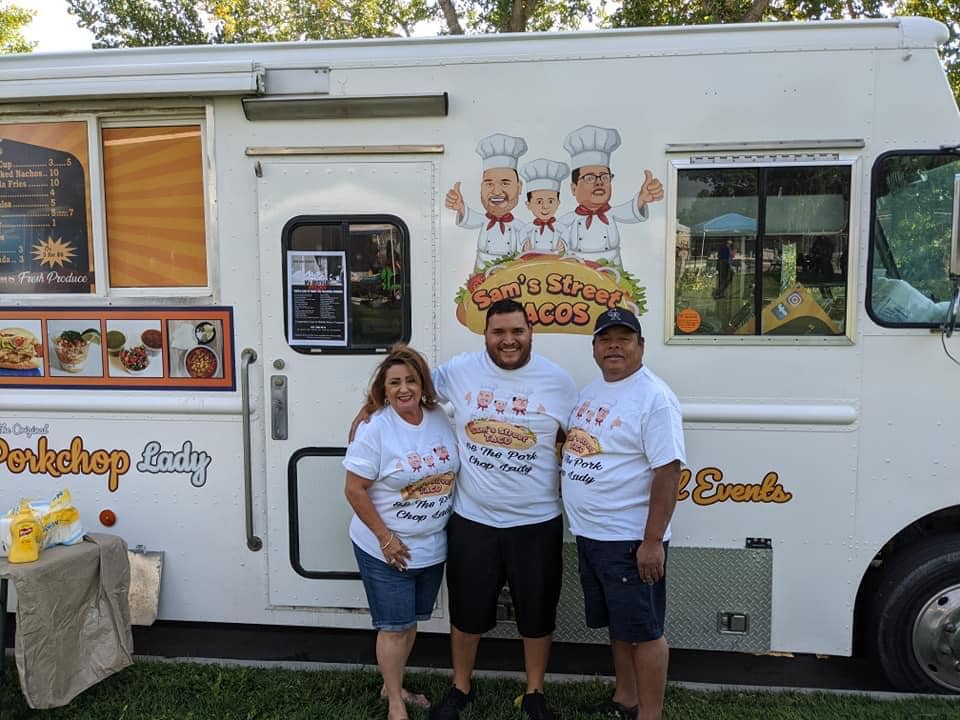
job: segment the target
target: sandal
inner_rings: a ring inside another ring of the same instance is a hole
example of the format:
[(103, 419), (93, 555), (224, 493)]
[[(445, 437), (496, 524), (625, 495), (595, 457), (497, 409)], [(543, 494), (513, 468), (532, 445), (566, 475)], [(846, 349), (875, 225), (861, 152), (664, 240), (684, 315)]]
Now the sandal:
[[(424, 695), (419, 693), (415, 693), (403, 687), (402, 692), (402, 697), (405, 704), (407, 705), (424, 709), (429, 709), (431, 704), (428, 698)], [(385, 687), (381, 687), (380, 696), (382, 699), (386, 699), (386, 692)]]

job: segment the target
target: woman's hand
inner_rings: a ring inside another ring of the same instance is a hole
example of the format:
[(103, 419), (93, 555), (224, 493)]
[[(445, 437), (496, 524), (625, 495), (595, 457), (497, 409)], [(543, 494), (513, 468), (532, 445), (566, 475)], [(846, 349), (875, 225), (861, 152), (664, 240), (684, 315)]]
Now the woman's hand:
[(395, 533), (390, 532), (387, 538), (381, 539), (381, 550), (385, 560), (388, 564), (401, 572), (405, 570), (410, 557), (409, 549)]

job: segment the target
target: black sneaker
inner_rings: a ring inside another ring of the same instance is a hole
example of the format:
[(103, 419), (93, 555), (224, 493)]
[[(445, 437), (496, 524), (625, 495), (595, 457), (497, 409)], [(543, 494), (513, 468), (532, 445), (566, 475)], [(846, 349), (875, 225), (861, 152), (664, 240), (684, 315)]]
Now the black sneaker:
[(557, 720), (558, 716), (553, 713), (548, 707), (543, 693), (536, 690), (523, 696), (520, 707), (521, 711), (531, 720)]
[(457, 720), (461, 712), (474, 698), (474, 691), (472, 687), (469, 693), (464, 693), (453, 685), (448, 691), (442, 702), (433, 706), (430, 711), (429, 716), (429, 720)]
[(601, 704), (595, 712), (602, 717), (614, 720), (637, 720), (639, 715), (639, 706), (627, 707), (610, 699)]

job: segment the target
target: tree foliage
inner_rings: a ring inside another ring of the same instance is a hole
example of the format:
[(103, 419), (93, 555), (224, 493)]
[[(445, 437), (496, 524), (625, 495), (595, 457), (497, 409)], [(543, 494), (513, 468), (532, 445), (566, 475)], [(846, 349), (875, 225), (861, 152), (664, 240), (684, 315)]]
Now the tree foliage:
[(623, 4), (611, 17), (611, 24), (616, 27), (650, 26), (692, 24), (719, 24), (745, 22), (883, 17), (889, 5), (881, 0), (826, 0), (822, 2), (811, 2), (803, 0), (625, 0)]
[(95, 47), (105, 48), (222, 43), (267, 42), (310, 39), (333, 39), (355, 37), (381, 37), (399, 34), (411, 34), (415, 25), (431, 18), (433, 10), (428, 7), (428, 0), (67, 0), (68, 9), (77, 19), (79, 26), (89, 29), (96, 38)]
[(107, 48), (202, 44), (209, 41), (198, 3), (193, 0), (67, 0), (69, 11), (78, 18), (78, 25), (91, 31), (96, 39), (94, 47)]
[(290, 40), (411, 35), (416, 24), (432, 22), (445, 34), (535, 31), (578, 28), (583, 21), (594, 18), (590, 0), (67, 0), (68, 7), (80, 26), (89, 29), (96, 37), (95, 47), (129, 47), (218, 43), (264, 42)]
[(22, 33), (22, 29), (31, 22), (34, 13), (14, 4), (4, 3), (0, 5), (0, 54), (31, 52), (36, 43), (27, 42)]

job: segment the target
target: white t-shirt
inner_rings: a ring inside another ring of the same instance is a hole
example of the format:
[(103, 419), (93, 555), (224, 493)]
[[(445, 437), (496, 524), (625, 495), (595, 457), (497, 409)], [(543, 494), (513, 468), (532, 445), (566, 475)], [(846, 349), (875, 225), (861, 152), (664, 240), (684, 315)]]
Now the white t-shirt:
[(455, 426), (462, 465), (454, 501), (454, 510), (465, 518), (495, 527), (511, 527), (548, 521), (558, 516), (561, 510), (558, 494), (558, 465), (555, 448), (557, 430), (565, 426), (576, 397), (576, 388), (570, 375), (558, 365), (534, 353), (526, 365), (516, 370), (504, 370), (493, 363), (486, 351), (458, 355), (434, 370), (433, 378), (438, 394), (453, 405)]
[[(674, 393), (662, 380), (644, 366), (621, 381), (607, 382), (600, 378), (587, 385), (581, 392), (576, 406), (569, 419), (567, 439), (564, 445), (561, 473), (563, 501), (571, 532), (576, 535), (598, 540), (637, 540), (643, 538), (649, 507), (654, 469), (678, 460), (685, 464), (685, 452), (680, 405)], [(663, 540), (668, 540), (671, 532), (668, 524)]]
[[(413, 425), (405, 421), (389, 406), (374, 413), (369, 422), (360, 424), (342, 462), (345, 468), (359, 476), (374, 481), (368, 493), (375, 508), (388, 528), (404, 541), (411, 552), (407, 567), (418, 568), (433, 565), (446, 559), (446, 524), (452, 510), (452, 495), (459, 464), (456, 441), (446, 415), (441, 409), (425, 410), (420, 425)], [(354, 514), (349, 529), (350, 539), (374, 558), (383, 559), (379, 541), (372, 531)]]

